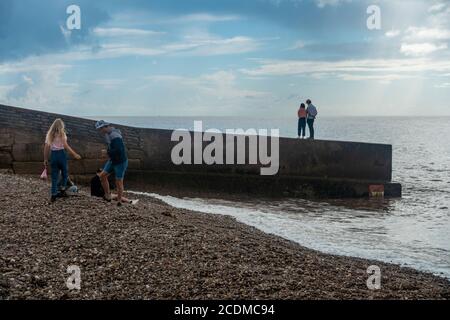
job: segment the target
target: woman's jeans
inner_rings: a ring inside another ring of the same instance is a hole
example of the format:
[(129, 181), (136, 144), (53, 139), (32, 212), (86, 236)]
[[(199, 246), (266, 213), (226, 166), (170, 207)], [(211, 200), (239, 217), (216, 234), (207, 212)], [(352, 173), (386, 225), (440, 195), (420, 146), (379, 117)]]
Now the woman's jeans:
[(51, 182), (52, 180), (51, 194), (53, 196), (57, 196), (58, 192), (58, 182), (61, 172), (62, 178), (62, 183), (59, 185), (65, 190), (68, 178), (68, 165), (66, 151), (64, 150), (57, 151), (51, 151)]
[(306, 135), (306, 118), (299, 118), (298, 123), (298, 136), (301, 137), (305, 137)]

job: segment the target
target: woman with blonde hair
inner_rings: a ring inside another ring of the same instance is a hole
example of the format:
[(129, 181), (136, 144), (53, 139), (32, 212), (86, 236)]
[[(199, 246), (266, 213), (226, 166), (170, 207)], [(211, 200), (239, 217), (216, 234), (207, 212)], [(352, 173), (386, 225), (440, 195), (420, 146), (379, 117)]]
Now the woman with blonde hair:
[[(62, 178), (62, 188), (65, 190), (68, 178), (68, 166), (66, 149), (77, 161), (82, 158), (68, 145), (64, 122), (60, 119), (56, 119), (51, 126), (47, 133), (45, 142), (44, 155), (44, 165), (48, 168), (48, 156), (51, 155), (50, 159), (51, 167), (51, 180), (52, 184), (51, 189), (51, 202), (54, 202), (58, 196), (58, 179), (61, 172)], [(61, 196), (64, 196), (65, 191), (63, 191)]]

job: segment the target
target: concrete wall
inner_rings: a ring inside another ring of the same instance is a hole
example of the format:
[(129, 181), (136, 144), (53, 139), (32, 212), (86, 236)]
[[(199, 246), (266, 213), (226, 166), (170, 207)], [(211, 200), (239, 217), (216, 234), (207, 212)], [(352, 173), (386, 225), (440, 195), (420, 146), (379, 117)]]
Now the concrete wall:
[[(90, 174), (103, 165), (104, 161), (100, 159), (102, 149), (105, 149), (104, 141), (94, 128), (95, 121), (40, 112), (0, 105), (0, 168), (11, 169), (16, 173), (23, 174), (35, 174), (43, 169), (43, 151), (46, 132), (56, 118), (62, 118), (65, 122), (67, 127), (69, 142), (76, 151), (82, 155), (83, 161), (69, 161), (70, 169), (72, 174)], [(137, 170), (142, 169), (142, 160), (145, 156), (140, 138), (140, 131), (132, 128), (121, 128), (126, 136), (130, 161), (130, 168)]]
[[(280, 138), (280, 169), (278, 175), (271, 177), (260, 177), (260, 165), (187, 165), (175, 166), (171, 160), (171, 149), (178, 143), (171, 141), (171, 131), (166, 130), (133, 128), (117, 125), (123, 132), (130, 160), (129, 181), (164, 184), (171, 181), (176, 184), (192, 187), (192, 179), (197, 180), (199, 189), (209, 184), (211, 180), (221, 190), (250, 192), (261, 189), (268, 190), (272, 193), (286, 193), (286, 189), (293, 194), (305, 194), (306, 185), (315, 185), (313, 194), (352, 196), (367, 194), (367, 185), (376, 183), (390, 185), (392, 170), (392, 148), (388, 145), (330, 141), (310, 141)], [(43, 143), (46, 132), (54, 119), (61, 118), (65, 121), (68, 132), (69, 142), (78, 153), (83, 157), (82, 161), (70, 161), (70, 172), (74, 175), (92, 175), (104, 162), (100, 157), (100, 150), (105, 148), (104, 141), (94, 128), (95, 121), (23, 109), (0, 105), (0, 168), (10, 169), (19, 174), (38, 174), (42, 171), (43, 151)], [(319, 190), (323, 188), (335, 188), (329, 184), (353, 183), (355, 187), (350, 192), (342, 190)], [(400, 195), (397, 187), (394, 195)], [(148, 176), (148, 181), (143, 181), (144, 176)]]

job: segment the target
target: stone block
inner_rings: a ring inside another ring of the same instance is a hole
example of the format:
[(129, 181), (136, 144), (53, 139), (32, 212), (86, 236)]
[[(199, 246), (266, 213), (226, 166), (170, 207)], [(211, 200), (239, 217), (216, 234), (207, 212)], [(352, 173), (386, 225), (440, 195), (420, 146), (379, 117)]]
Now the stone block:
[(129, 159), (128, 162), (128, 169), (131, 170), (141, 170), (142, 168), (142, 164), (141, 160), (137, 159)]
[(0, 152), (0, 168), (11, 168), (12, 164), (12, 158), (10, 153), (4, 152)]
[(81, 175), (94, 175), (98, 169), (103, 168), (105, 161), (92, 159), (86, 159), (82, 160), (69, 160), (68, 167), (69, 165), (69, 172), (70, 174)]
[(33, 174), (39, 176), (42, 172), (44, 168), (43, 163), (41, 162), (13, 162), (13, 169), (16, 174)]
[(19, 130), (15, 130), (14, 133), (14, 143), (17, 144), (42, 144), (42, 146), (45, 142), (46, 133), (42, 131), (26, 132), (28, 131)]
[(105, 144), (89, 142), (85, 141), (73, 140), (71, 143), (69, 140), (69, 142), (76, 152), (80, 154), (83, 158), (88, 159), (100, 159), (101, 157), (101, 150), (107, 148)]
[(43, 143), (35, 144), (37, 143), (22, 144), (24, 143), (17, 143), (13, 145), (12, 151), (12, 155), (15, 161), (22, 162), (43, 162), (44, 158), (44, 147)]
[(0, 148), (7, 148), (12, 146), (14, 141), (14, 137), (13, 137), (12, 133), (4, 132), (5, 133), (0, 133)]
[(127, 153), (129, 158), (132, 159), (138, 159), (143, 160), (145, 157), (145, 152), (143, 150), (135, 149), (129, 149)]

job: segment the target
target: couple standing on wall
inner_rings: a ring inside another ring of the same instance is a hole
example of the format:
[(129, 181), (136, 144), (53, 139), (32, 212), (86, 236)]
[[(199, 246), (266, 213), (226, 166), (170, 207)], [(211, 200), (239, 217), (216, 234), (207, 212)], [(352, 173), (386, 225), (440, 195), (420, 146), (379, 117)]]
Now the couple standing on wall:
[(309, 99), (306, 101), (306, 105), (302, 102), (298, 111), (298, 138), (303, 140), (306, 136), (306, 125), (308, 125), (310, 135), (309, 139), (314, 140), (314, 122), (318, 114), (317, 109), (312, 103)]
[[(69, 146), (64, 122), (60, 119), (56, 119), (51, 126), (47, 133), (45, 142), (44, 155), (44, 164), (47, 169), (49, 163), (48, 159), (50, 154), (51, 180), (51, 202), (55, 202), (58, 197), (67, 197), (66, 190), (67, 183), (69, 179), (67, 151), (78, 161), (82, 157)], [(124, 190), (124, 178), (128, 165), (128, 159), (121, 132), (113, 127), (108, 123), (102, 120), (97, 122), (95, 126), (98, 132), (103, 135), (108, 146), (107, 151), (102, 150), (102, 153), (106, 153), (109, 158), (104, 167), (98, 174), (104, 193), (103, 198), (110, 203), (112, 199), (108, 178), (111, 173), (115, 173), (117, 191), (118, 193), (116, 198), (118, 205), (131, 202), (123, 196)]]

